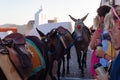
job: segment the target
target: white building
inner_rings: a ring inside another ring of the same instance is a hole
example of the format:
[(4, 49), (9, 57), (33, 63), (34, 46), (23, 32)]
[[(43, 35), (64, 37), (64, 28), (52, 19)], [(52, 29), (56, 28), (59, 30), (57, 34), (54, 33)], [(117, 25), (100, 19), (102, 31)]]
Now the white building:
[[(26, 35), (34, 35), (39, 37), (39, 35), (36, 30), (36, 28), (37, 28), (45, 34), (46, 34), (52, 30), (54, 28), (58, 28), (56, 27), (62, 26), (67, 29), (68, 29), (72, 34), (73, 30), (71, 22), (57, 22), (57, 20), (55, 17), (56, 22), (54, 23), (50, 23), (42, 24), (40, 23), (39, 25), (39, 19), (40, 21), (39, 17), (40, 13), (41, 15), (42, 9), (39, 9), (35, 14), (35, 18), (34, 22), (32, 21), (33, 22), (29, 22), (29, 23), (27, 27), (28, 27), (27, 30)], [(29, 26), (29, 24), (30, 24), (30, 25)], [(32, 26), (33, 26), (33, 27), (32, 28)]]
[(120, 0), (101, 0), (100, 6), (105, 5), (120, 5)]

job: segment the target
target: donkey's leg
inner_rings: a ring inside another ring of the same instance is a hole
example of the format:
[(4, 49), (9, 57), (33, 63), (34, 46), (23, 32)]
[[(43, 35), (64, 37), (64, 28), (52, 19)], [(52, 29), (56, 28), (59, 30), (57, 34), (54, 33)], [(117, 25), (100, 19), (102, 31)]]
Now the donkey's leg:
[(70, 74), (69, 65), (69, 61), (71, 57), (70, 53), (70, 49), (69, 48), (67, 55), (67, 74)]
[(85, 52), (83, 50), (81, 53), (81, 57), (82, 63), (81, 64), (82, 68), (81, 66), (81, 72), (83, 78), (84, 76), (84, 58), (85, 54), (84, 56)]
[(61, 59), (58, 63), (57, 75), (58, 79), (59, 80), (60, 80), (60, 74), (61, 62), (62, 62)]
[(49, 74), (52, 80), (57, 80), (57, 78), (52, 74), (54, 73), (53, 68), (54, 64), (53, 66), (54, 60), (52, 60), (52, 62), (51, 60), (49, 64), (50, 64), (49, 70)]
[(83, 55), (84, 65), (85, 68), (87, 68), (87, 61), (86, 63), (87, 59), (87, 51), (85, 51)]
[[(63, 64), (62, 73), (63, 78), (65, 75), (65, 56), (63, 56), (62, 60)], [(59, 64), (60, 66), (57, 67), (60, 67), (61, 66), (61, 63)]]
[(77, 50), (77, 62), (78, 60), (79, 69), (81, 69), (82, 68), (81, 63), (81, 52), (80, 54)]

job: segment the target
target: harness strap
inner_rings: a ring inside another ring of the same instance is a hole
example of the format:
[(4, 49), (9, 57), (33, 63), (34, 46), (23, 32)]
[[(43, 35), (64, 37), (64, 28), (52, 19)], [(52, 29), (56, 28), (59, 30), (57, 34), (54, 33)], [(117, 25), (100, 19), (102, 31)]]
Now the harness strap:
[(74, 45), (74, 41), (68, 46), (66, 46), (64, 41), (62, 37), (58, 32), (57, 35), (58, 40), (62, 42), (64, 47), (65, 47), (64, 52), (65, 53), (66, 53), (68, 49), (72, 47)]
[(22, 67), (25, 68), (32, 67), (32, 63), (30, 57), (26, 54), (20, 50), (16, 44), (14, 44), (14, 48), (17, 53), (18, 53), (19, 57), (19, 58), (21, 62)]
[(73, 46), (75, 41), (73, 41), (68, 47), (64, 49), (64, 53), (66, 54), (67, 50)]

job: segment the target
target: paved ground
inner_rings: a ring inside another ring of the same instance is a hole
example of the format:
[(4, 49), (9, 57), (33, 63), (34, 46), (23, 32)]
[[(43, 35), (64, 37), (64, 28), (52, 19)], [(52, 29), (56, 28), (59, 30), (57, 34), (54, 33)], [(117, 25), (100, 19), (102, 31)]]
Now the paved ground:
[(76, 52), (74, 46), (73, 46), (71, 50), (71, 54), (70, 65), (70, 74), (66, 74), (64, 78), (61, 78), (61, 80), (93, 80), (93, 78), (90, 74), (90, 69), (89, 71), (90, 65), (91, 53), (89, 50), (88, 53), (87, 57), (88, 55), (87, 60), (87, 68), (85, 68), (85, 72), (83, 73), (85, 73), (85, 77), (81, 77), (81, 70), (79, 70), (77, 61)]
[(93, 80), (95, 79), (90, 79), (78, 78), (66, 77), (65, 78), (61, 78), (61, 80)]

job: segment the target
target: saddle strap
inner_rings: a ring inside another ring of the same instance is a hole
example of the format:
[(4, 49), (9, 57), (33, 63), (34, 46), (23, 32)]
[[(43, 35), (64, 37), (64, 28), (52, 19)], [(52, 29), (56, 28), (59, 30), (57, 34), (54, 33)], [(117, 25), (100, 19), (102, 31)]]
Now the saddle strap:
[(15, 50), (18, 54), (18, 56), (21, 62), (21, 64), (23, 68), (27, 68), (32, 67), (32, 62), (30, 57), (19, 49), (16, 44), (14, 44), (14, 48)]
[(58, 33), (57, 35), (60, 40), (65, 48), (65, 49), (69, 47), (68, 46), (73, 42), (73, 40), (71, 35), (67, 30), (65, 34)]
[(63, 36), (59, 36), (62, 43), (65, 48), (67, 48), (67, 46), (63, 38)]
[[(19, 74), (21, 76), (22, 80), (27, 80), (29, 77), (32, 70), (32, 67), (30, 67), (24, 68), (22, 64), (21, 63), (21, 59), (20, 59), (18, 54), (16, 50), (13, 48), (11, 48), (7, 47), (7, 48), (9, 52), (9, 57), (16, 70)], [(22, 61), (24, 62), (23, 59)]]

